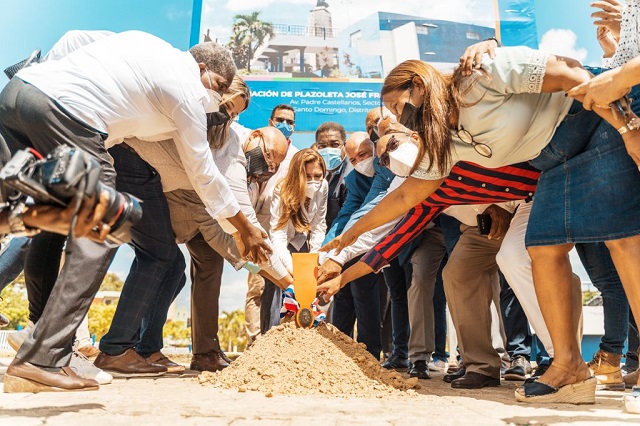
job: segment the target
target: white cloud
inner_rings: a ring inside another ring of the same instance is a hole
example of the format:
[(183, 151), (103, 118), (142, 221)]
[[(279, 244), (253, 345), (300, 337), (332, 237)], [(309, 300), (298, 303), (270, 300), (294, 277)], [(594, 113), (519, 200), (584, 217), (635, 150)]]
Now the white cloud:
[(568, 29), (550, 29), (542, 37), (539, 45), (539, 49), (552, 54), (564, 56), (575, 59), (583, 63), (587, 57), (588, 53), (587, 49), (583, 48), (580, 48), (576, 45), (577, 41), (577, 35), (572, 31)]

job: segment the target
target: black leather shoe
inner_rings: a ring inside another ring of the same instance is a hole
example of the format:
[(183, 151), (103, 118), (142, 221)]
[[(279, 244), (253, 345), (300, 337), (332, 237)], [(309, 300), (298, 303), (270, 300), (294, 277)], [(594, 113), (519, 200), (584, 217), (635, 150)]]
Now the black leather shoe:
[(460, 378), (464, 376), (466, 371), (467, 370), (463, 367), (454, 372), (454, 373), (447, 374), (443, 377), (443, 381), (447, 383), (451, 383), (452, 381)]
[(531, 374), (532, 370), (531, 366), (530, 361), (523, 356), (517, 356), (511, 360), (510, 367), (504, 372), (503, 376), (505, 380), (519, 380), (523, 381)]
[(394, 369), (394, 370), (399, 369), (407, 369), (411, 368), (411, 364), (408, 358), (402, 358), (396, 355), (392, 355), (391, 357), (382, 363), (382, 367), (389, 370)]
[(477, 389), (485, 387), (493, 387), (500, 386), (500, 379), (488, 376), (478, 373), (469, 371), (462, 377), (452, 381), (451, 386), (452, 388), (465, 389)]
[(422, 360), (417, 360), (413, 365), (409, 372), (409, 377), (416, 377), (420, 379), (431, 379), (429, 372), (428, 366), (426, 361)]

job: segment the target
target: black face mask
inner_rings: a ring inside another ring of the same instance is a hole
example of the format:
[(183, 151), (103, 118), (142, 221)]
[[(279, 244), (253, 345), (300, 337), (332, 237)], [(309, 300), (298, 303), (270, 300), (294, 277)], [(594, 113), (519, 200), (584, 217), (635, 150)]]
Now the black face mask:
[(224, 106), (220, 106), (219, 111), (212, 113), (207, 113), (207, 128), (224, 124), (230, 120), (231, 118), (229, 114)]
[(380, 137), (376, 129), (374, 127), (371, 131), (371, 133), (369, 134), (371, 142), (376, 143), (380, 138)]
[(269, 168), (265, 159), (261, 148), (258, 146), (245, 153), (246, 163), (246, 169), (248, 178), (252, 178), (260, 182), (266, 181), (270, 177), (274, 174), (269, 172)]
[(415, 131), (420, 131), (420, 124), (422, 117), (422, 107), (419, 108), (415, 106), (408, 102), (406, 102), (403, 107), (403, 111), (399, 120), (399, 123), (408, 128)]

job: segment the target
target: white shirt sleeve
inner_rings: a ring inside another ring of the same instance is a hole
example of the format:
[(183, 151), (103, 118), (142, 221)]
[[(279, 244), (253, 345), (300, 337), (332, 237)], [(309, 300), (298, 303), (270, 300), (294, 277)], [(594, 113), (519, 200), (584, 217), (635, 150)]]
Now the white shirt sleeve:
[(279, 189), (275, 189), (273, 195), (271, 202), (271, 213), (270, 226), (271, 240), (273, 244), (273, 249), (278, 255), (284, 264), (289, 273), (293, 273), (292, 257), (287, 247), (288, 243), (288, 231), (289, 223), (282, 229), (275, 230), (279, 218), (281, 213)]
[(191, 102), (179, 102), (171, 114), (178, 130), (174, 139), (181, 161), (193, 187), (202, 200), (211, 216), (215, 219), (232, 217), (238, 213), (240, 208), (227, 183), (215, 164), (206, 137), (206, 116), (200, 99), (192, 99)]
[(325, 238), (327, 229), (326, 222), (326, 217), (328, 194), (328, 184), (326, 180), (323, 180), (320, 190), (316, 193), (314, 197), (317, 207), (316, 212), (310, 223), (310, 229), (309, 242), (310, 252), (315, 253), (319, 251)]

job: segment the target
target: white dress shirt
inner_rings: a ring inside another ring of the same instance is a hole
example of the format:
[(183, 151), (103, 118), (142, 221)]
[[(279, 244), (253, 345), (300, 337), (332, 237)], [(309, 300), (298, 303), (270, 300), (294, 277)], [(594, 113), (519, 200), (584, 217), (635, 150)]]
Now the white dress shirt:
[(206, 120), (205, 107), (211, 99), (200, 79), (200, 68), (190, 53), (181, 51), (155, 36), (137, 31), (129, 31), (102, 38), (73, 51), (66, 56), (29, 67), (18, 72), (17, 77), (35, 86), (59, 104), (67, 113), (97, 130), (108, 135), (105, 143), (108, 148), (128, 137), (154, 141), (173, 138), (181, 160), (194, 188), (203, 201), (210, 215), (215, 219), (230, 217), (238, 213), (239, 207), (225, 180), (214, 163), (206, 137)]

